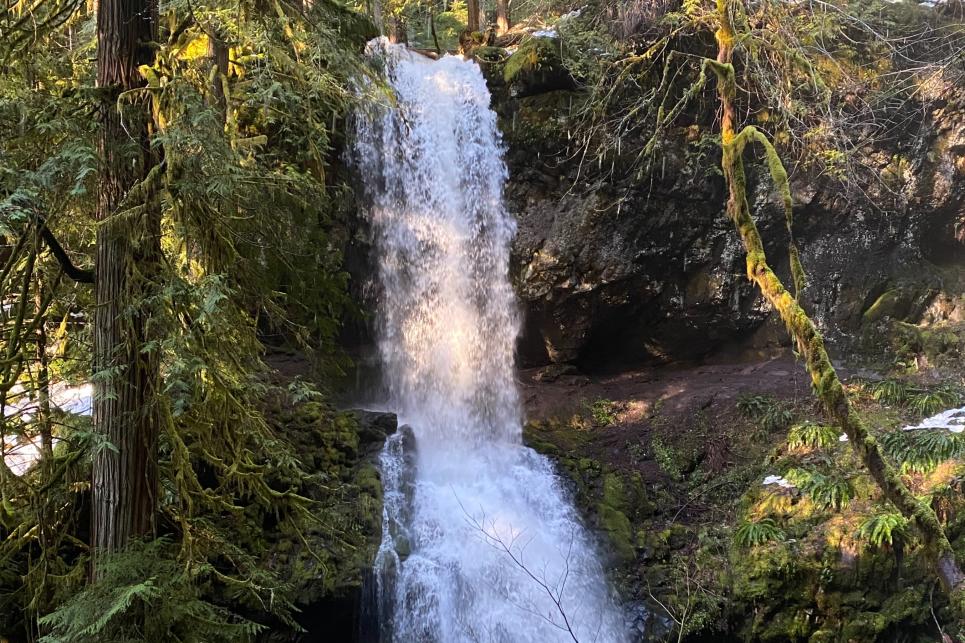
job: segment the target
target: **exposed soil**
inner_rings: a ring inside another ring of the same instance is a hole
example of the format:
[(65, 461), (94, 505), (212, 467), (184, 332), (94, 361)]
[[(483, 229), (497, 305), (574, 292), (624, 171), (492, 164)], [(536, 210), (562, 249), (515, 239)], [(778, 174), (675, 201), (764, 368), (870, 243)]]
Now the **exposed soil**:
[(702, 465), (712, 470), (721, 470), (742, 460), (739, 438), (748, 432), (736, 430), (749, 424), (737, 409), (737, 403), (743, 396), (766, 395), (795, 407), (815, 407), (809, 379), (801, 364), (786, 356), (756, 363), (662, 366), (643, 368), (612, 375), (557, 374), (547, 369), (527, 369), (520, 372), (520, 386), (528, 421), (551, 432), (550, 424), (580, 415), (592, 416), (591, 404), (600, 401), (612, 410), (612, 421), (603, 425), (590, 421), (582, 432), (579, 448), (580, 454), (599, 460), (619, 469), (635, 469), (649, 482), (666, 482), (666, 474), (651, 456), (654, 437), (676, 445), (683, 441), (699, 443), (701, 452), (695, 454), (691, 466)]

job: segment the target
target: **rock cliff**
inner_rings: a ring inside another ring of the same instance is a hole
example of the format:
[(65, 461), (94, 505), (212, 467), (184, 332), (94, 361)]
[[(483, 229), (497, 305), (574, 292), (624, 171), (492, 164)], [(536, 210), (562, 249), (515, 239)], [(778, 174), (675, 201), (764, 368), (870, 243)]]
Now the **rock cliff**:
[[(515, 55), (506, 60), (487, 48), (482, 64), (486, 67), (505, 138), (510, 176), (506, 197), (519, 226), (513, 257), (512, 275), (525, 312), (525, 329), (520, 348), (523, 363), (576, 362), (587, 366), (699, 358), (725, 349), (759, 355), (777, 350), (785, 340), (766, 303), (745, 278), (742, 248), (723, 211), (725, 197), (714, 145), (674, 144), (642, 178), (628, 167), (592, 168), (567, 140), (579, 127), (577, 110), (586, 95), (549, 70), (558, 60), (531, 61), (541, 49), (530, 47), (521, 66)], [(905, 123), (908, 135), (855, 150), (865, 171), (852, 182), (791, 171), (796, 210), (795, 232), (808, 278), (803, 300), (837, 350), (873, 349), (885, 337), (894, 336), (893, 324), (953, 324), (962, 320), (965, 257), (965, 103), (959, 95), (936, 96), (918, 106)], [(773, 266), (784, 265), (788, 238), (778, 204), (767, 183), (752, 175), (754, 208)]]

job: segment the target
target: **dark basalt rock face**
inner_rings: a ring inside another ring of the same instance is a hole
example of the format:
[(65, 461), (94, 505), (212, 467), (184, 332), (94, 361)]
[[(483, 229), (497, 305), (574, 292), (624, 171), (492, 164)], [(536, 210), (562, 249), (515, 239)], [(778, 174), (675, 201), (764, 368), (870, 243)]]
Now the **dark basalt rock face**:
[[(576, 362), (586, 366), (699, 358), (723, 349), (759, 357), (780, 350), (786, 333), (745, 275), (743, 247), (723, 211), (725, 193), (714, 149), (698, 156), (683, 142), (669, 145), (652, 170), (641, 179), (618, 167), (611, 174), (581, 165), (581, 157), (562, 154), (568, 129), (575, 127), (570, 110), (582, 97), (565, 90), (518, 98), (494, 86), (494, 106), (501, 115), (511, 178), (505, 194), (519, 227), (513, 251), (512, 276), (524, 309), (525, 327), (519, 354), (524, 365)], [(808, 278), (802, 299), (834, 348), (849, 350), (868, 338), (870, 331), (893, 320), (908, 322), (953, 320), (961, 315), (965, 249), (965, 111), (949, 99), (935, 99), (912, 127), (916, 131), (889, 149), (862, 149), (867, 184), (855, 185), (853, 194), (845, 194), (840, 182), (791, 174), (796, 208), (795, 232)], [(763, 236), (770, 263), (787, 284), (787, 233), (780, 204), (749, 152), (748, 167), (755, 216)]]

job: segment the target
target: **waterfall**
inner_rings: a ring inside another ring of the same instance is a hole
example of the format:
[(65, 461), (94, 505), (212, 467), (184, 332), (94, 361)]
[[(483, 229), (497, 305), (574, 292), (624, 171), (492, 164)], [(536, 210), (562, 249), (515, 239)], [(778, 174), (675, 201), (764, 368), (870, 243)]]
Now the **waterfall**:
[(370, 52), (384, 63), (394, 96), (392, 105), (359, 114), (352, 157), (363, 181), (367, 215), (375, 236), (380, 294), (379, 349), (392, 406), (406, 426), (388, 441), (380, 459), (385, 495), (382, 543), (377, 561), (384, 641), (494, 642), (625, 641), (624, 617), (608, 586), (591, 536), (582, 525), (549, 460), (522, 445), (522, 412), (514, 377), (514, 348), (520, 318), (508, 274), (509, 251), (516, 224), (505, 209), (502, 192), (507, 176), (500, 137), (486, 85), (477, 64), (454, 55), (432, 61), (382, 39), (370, 42)]

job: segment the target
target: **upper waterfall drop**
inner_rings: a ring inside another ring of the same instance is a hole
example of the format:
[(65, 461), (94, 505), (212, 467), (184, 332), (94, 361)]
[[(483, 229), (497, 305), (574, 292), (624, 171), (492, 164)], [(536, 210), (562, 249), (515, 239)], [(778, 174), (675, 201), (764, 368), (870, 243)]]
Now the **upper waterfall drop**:
[(434, 61), (378, 39), (370, 44), (370, 51), (378, 51), (388, 68), (398, 106), (360, 121), (356, 149), (358, 165), (365, 179), (369, 218), (376, 233), (383, 301), (380, 310), (380, 349), (392, 399), (400, 414), (426, 431), (442, 426), (447, 429), (434, 440), (472, 439), (520, 442), (519, 402), (513, 385), (513, 340), (518, 332), (517, 310), (507, 276), (510, 245), (516, 225), (503, 206), (502, 189), (508, 173), (502, 158), (495, 114), (489, 108), (489, 92), (476, 65), (453, 55)]
[(369, 44), (370, 53), (382, 60), (396, 99), (392, 105), (358, 115), (353, 160), (363, 178), (367, 215), (375, 233), (380, 291), (379, 348), (392, 404), (415, 433), (415, 456), (405, 450), (401, 433), (389, 441), (381, 457), (385, 495), (382, 546), (379, 553), (386, 624), (382, 635), (395, 641), (625, 641), (623, 613), (612, 598), (592, 539), (583, 527), (548, 460), (522, 445), (522, 413), (514, 376), (514, 346), (519, 327), (518, 311), (508, 274), (510, 246), (516, 227), (504, 204), (502, 191), (507, 175), (496, 117), (489, 107), (490, 95), (477, 64), (454, 55), (433, 61), (379, 38)]

